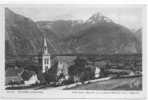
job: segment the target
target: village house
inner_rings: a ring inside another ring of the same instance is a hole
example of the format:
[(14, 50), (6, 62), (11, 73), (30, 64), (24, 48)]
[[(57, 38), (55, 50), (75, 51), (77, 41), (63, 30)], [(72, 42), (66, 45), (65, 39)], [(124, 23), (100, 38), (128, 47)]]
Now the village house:
[(15, 68), (9, 67), (11, 68), (6, 69), (6, 72), (5, 77), (6, 75), (5, 79), (5, 83), (6, 85), (10, 85), (19, 84), (17, 85), (22, 84), (24, 83), (22, 76), (21, 78), (21, 74), (22, 74), (24, 70), (21, 68), (17, 68), (17, 66), (13, 67)]
[(68, 70), (68, 64), (66, 62), (60, 61), (59, 61), (57, 69), (57, 77), (59, 77), (62, 73), (63, 75), (62, 79), (63, 77), (63, 80), (68, 80), (69, 79)]
[(95, 69), (95, 78), (99, 78), (100, 76), (101, 69), (97, 67)]
[(34, 84), (39, 83), (39, 81), (35, 72), (27, 70), (22, 68), (18, 68), (16, 65), (14, 68), (8, 68), (6, 71), (6, 79), (5, 80), (6, 86), (12, 86), (13, 88), (14, 84), (16, 86), (25, 85), (23, 86), (28, 86)]
[(37, 77), (37, 74), (33, 71), (24, 70), (24, 71), (21, 76), (23, 78), (24, 82), (24, 84), (28, 86), (33, 84), (40, 83), (40, 82)]

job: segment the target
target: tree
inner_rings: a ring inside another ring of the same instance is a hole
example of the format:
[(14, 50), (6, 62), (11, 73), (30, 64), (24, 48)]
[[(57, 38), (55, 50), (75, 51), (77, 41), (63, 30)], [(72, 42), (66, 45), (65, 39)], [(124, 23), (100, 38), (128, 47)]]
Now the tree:
[(74, 60), (74, 65), (70, 66), (69, 69), (69, 75), (74, 75), (78, 74), (78, 75), (84, 70), (86, 62), (85, 60), (79, 57), (78, 56), (76, 60)]
[(94, 72), (90, 69), (92, 68), (86, 68), (86, 64), (87, 64), (86, 60), (84, 58), (76, 57), (78, 58), (74, 61), (74, 65), (70, 66), (68, 72), (70, 76), (75, 77), (73, 76), (80, 77), (77, 79), (81, 79), (79, 81), (83, 82), (87, 80), (92, 79), (94, 75), (93, 76)]
[(80, 77), (80, 81), (83, 83), (85, 81), (92, 79), (94, 75), (94, 73), (89, 66), (87, 69), (86, 67), (82, 73), (81, 71)]
[(58, 62), (55, 63), (55, 64), (51, 66), (51, 67), (44, 75), (45, 79), (47, 83), (54, 82), (56, 82), (56, 79), (57, 75), (56, 77), (57, 69)]

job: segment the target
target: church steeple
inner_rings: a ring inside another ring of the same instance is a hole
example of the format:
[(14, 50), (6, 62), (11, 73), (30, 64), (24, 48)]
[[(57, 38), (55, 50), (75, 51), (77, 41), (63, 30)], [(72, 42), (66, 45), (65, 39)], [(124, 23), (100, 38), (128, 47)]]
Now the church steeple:
[(48, 52), (48, 47), (46, 38), (44, 37), (43, 51), (42, 62), (42, 72), (44, 73), (50, 69), (51, 67), (51, 60), (50, 56)]
[(44, 38), (44, 42), (43, 53), (44, 55), (48, 55), (49, 54), (48, 51), (47, 41), (45, 37)]

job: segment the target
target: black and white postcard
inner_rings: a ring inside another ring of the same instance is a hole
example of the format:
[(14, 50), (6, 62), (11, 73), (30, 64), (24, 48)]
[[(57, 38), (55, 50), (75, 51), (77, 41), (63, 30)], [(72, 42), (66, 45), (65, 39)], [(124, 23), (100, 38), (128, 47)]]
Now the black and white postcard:
[(51, 4), (49, 5), (6, 5), (1, 7), (1, 13), (2, 31), (4, 38), (4, 56), (2, 70), (2, 89), (4, 91), (4, 98), (51, 98), (91, 98), (144, 98), (145, 90), (145, 72), (146, 74), (145, 65), (145, 50), (144, 43), (145, 45), (146, 23), (145, 25), (146, 18), (145, 5), (112, 5), (114, 4), (106, 5), (96, 4), (88, 5), (82, 4), (78, 5), (70, 4), (65, 5), (59, 4)]

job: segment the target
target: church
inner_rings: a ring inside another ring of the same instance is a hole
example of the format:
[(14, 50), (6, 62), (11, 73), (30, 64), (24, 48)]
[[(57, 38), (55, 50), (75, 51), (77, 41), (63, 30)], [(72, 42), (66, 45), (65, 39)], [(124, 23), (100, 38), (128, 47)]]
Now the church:
[[(61, 75), (61, 74), (63, 75), (62, 79), (64, 80), (68, 80), (70, 76), (69, 77), (68, 70), (69, 66), (73, 65), (74, 64), (73, 61), (78, 57), (74, 56), (58, 55), (55, 56), (55, 57), (57, 61), (57, 66), (56, 64), (57, 69), (56, 73), (55, 73), (57, 77)], [(42, 73), (46, 73), (50, 68), (51, 70), (51, 68), (53, 64), (53, 58), (50, 56), (54, 56), (52, 55), (48, 52), (48, 47), (46, 38), (44, 38), (43, 48), (42, 57)], [(95, 68), (94, 75), (95, 78), (99, 78), (100, 77), (100, 73), (101, 71), (99, 67), (97, 66), (100, 66), (100, 62), (99, 65), (94, 67)]]
[(47, 70), (51, 68), (51, 56), (48, 51), (47, 41), (45, 37), (44, 40), (43, 49), (42, 62), (42, 73), (45, 73)]
[[(65, 79), (68, 79), (69, 78), (68, 71), (68, 67), (70, 66), (72, 61), (73, 61), (73, 57), (60, 55), (56, 55), (55, 57), (57, 61), (58, 65), (57, 63), (57, 71), (56, 75), (57, 77), (61, 75), (62, 74), (63, 74)], [(50, 57), (54, 55), (51, 55), (48, 51), (48, 46), (46, 38), (44, 38), (43, 48), (42, 57), (42, 73), (45, 73), (46, 72), (52, 67), (53, 63), (53, 57)]]

